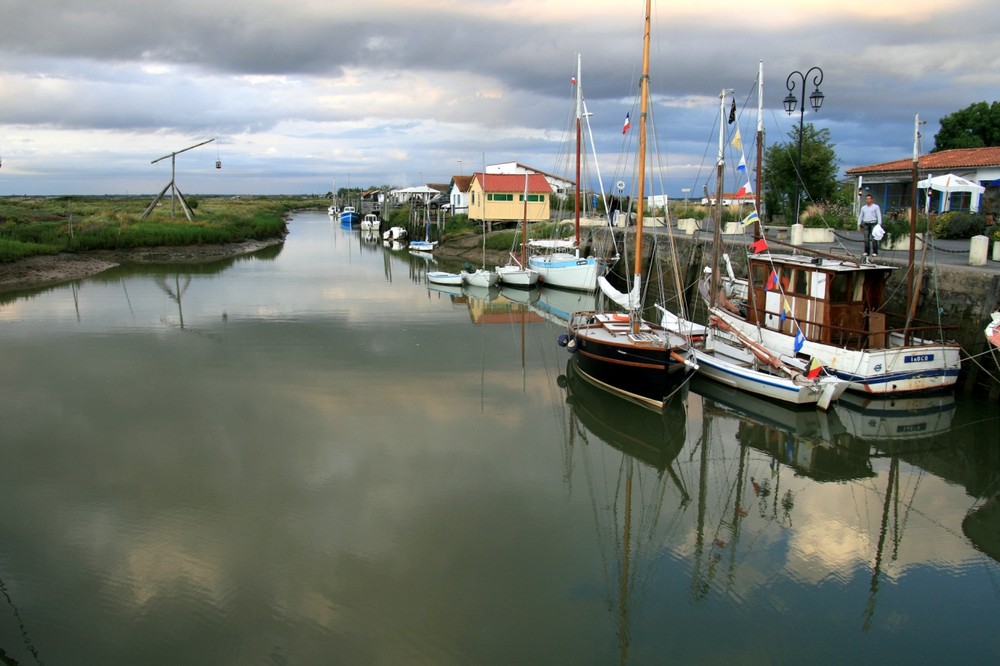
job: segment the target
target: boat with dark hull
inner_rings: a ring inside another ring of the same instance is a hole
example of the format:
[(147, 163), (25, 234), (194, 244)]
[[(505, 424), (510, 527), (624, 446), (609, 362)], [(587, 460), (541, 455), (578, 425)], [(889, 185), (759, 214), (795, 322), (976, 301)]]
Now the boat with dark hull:
[(580, 371), (603, 388), (654, 409), (661, 409), (697, 365), (687, 347), (687, 340), (661, 325), (644, 318), (642, 258), (647, 147), (647, 120), (650, 96), (649, 89), (650, 31), (651, 3), (646, 0), (642, 68), (639, 94), (640, 116), (636, 163), (638, 168), (635, 180), (638, 202), (634, 241), (633, 274), (628, 282), (628, 292), (621, 293), (602, 275), (597, 280), (602, 292), (626, 312), (611, 313), (592, 311), (574, 313), (569, 320), (567, 334), (560, 338), (560, 343), (573, 352)]

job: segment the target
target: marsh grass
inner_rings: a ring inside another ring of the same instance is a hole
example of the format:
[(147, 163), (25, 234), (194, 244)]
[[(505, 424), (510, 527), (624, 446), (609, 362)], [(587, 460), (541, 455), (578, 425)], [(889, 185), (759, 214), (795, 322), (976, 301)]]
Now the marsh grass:
[(169, 199), (156, 207), (147, 218), (140, 218), (150, 199), (133, 197), (0, 198), (0, 262), (9, 262), (35, 255), (98, 250), (228, 243), (281, 237), (285, 231), (285, 214), (292, 210), (326, 205), (325, 201), (317, 197), (266, 197), (244, 198), (200, 197), (194, 220), (188, 221), (178, 203), (172, 214)]

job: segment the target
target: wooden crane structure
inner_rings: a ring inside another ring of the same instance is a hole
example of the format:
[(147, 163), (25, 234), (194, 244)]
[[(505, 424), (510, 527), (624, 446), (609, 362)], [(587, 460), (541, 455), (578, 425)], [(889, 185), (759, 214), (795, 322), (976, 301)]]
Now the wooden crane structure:
[[(212, 142), (217, 139), (213, 138), (174, 152), (173, 152), (151, 161), (151, 165), (169, 157), (171, 160), (171, 180), (159, 193), (144, 211), (140, 218), (146, 218), (161, 199), (167, 190), (171, 189), (171, 216), (173, 217), (175, 213), (175, 203), (178, 199), (186, 216), (189, 221), (193, 221), (193, 214), (188, 205), (182, 193), (176, 185), (176, 155)], [(216, 160), (216, 168), (221, 168), (221, 160)]]

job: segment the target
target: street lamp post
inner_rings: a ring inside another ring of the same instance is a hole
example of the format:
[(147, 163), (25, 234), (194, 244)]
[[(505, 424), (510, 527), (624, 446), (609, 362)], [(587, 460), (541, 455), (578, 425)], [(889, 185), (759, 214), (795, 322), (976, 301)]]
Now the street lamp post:
[[(814, 91), (809, 95), (809, 100), (812, 110), (819, 112), (825, 97), (818, 87), (823, 82), (823, 71), (818, 67), (812, 67), (804, 74), (797, 70), (789, 74), (786, 80), (786, 87), (789, 92), (782, 102), (788, 115), (793, 114), (799, 101), (794, 94), (796, 83), (793, 79), (797, 74), (801, 82), (801, 92), (805, 95), (806, 80), (815, 72), (817, 73), (813, 78)], [(799, 222), (802, 182), (801, 166), (804, 123), (805, 99), (798, 105), (800, 116), (798, 143), (798, 155), (796, 167), (796, 186), (795, 223)]]

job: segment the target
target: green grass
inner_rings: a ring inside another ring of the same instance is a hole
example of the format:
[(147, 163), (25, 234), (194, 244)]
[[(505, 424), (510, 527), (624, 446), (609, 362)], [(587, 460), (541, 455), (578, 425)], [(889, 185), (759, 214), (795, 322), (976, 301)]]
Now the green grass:
[(147, 218), (141, 216), (149, 202), (149, 198), (127, 197), (9, 197), (0, 199), (0, 262), (9, 262), (35, 255), (115, 249), (130, 249), (146, 247), (218, 244), (280, 237), (285, 231), (285, 213), (295, 209), (325, 206), (326, 200), (316, 197), (255, 197), (251, 198), (199, 197), (192, 222), (187, 220), (178, 202), (172, 214), (169, 198), (155, 208)]

